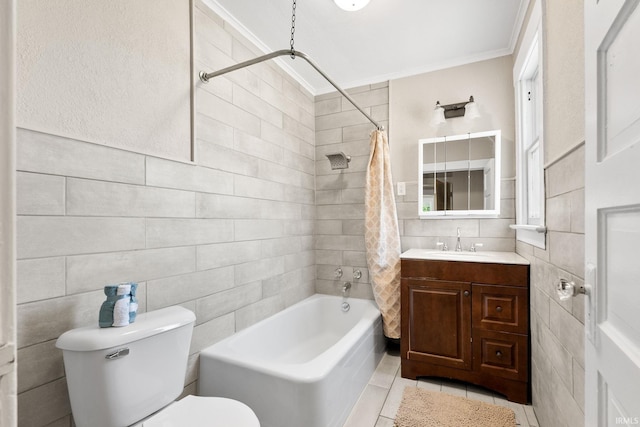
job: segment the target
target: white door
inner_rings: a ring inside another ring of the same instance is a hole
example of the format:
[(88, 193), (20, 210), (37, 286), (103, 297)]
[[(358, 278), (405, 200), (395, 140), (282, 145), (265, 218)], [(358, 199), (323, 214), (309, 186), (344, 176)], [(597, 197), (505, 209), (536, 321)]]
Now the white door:
[(639, 0), (585, 0), (585, 118), (586, 156), (585, 197), (586, 219), (585, 241), (586, 283), (592, 285), (585, 322), (586, 377), (585, 414), (586, 426), (613, 426), (640, 425), (640, 13)]

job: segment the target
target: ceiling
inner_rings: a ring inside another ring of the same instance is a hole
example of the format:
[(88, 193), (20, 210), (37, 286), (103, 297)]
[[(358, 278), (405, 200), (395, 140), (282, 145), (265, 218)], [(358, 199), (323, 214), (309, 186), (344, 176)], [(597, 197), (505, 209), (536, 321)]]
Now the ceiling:
[[(530, 0), (372, 0), (365, 8), (355, 12), (344, 11), (336, 6), (332, 0), (298, 0), (296, 8), (295, 49), (308, 54), (319, 67), (343, 89), (412, 75), (506, 55), (512, 53)], [(290, 48), (292, 0), (203, 0), (210, 7), (266, 52)], [(278, 60), (284, 68), (314, 94), (322, 94), (335, 89), (304, 61), (283, 57)]]

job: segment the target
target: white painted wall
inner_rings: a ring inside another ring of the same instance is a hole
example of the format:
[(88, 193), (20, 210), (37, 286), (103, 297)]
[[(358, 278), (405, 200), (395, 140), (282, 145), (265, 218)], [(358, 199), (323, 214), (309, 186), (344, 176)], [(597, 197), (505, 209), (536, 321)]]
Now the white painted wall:
[(544, 75), (550, 74), (554, 77), (544, 78), (544, 85), (545, 167), (558, 160), (577, 147), (584, 143), (584, 27), (582, 16), (583, 2), (578, 0), (561, 1), (557, 0), (539, 0), (542, 4), (544, 35)]
[(20, 96), (17, 101), (17, 123), (19, 127), (177, 160), (190, 160), (191, 146), (191, 97), (189, 1), (160, 0), (156, 1), (101, 0), (44, 2), (37, 0), (25, 0), (18, 3), (18, 72), (17, 85)]
[(0, 64), (0, 135), (0, 425), (8, 427), (17, 425), (16, 374), (15, 362), (16, 358), (15, 276), (15, 107), (15, 1), (9, 0), (0, 3)]
[[(512, 56), (504, 56), (498, 58), (390, 81), (390, 137), (392, 172), (395, 181), (417, 182), (418, 176), (417, 162), (418, 150), (418, 139), (460, 134), (498, 129), (502, 129), (502, 178), (509, 178), (515, 175), (515, 158), (513, 142), (515, 138), (514, 98), (512, 78)], [(447, 119), (446, 124), (436, 127), (430, 125), (433, 110), (437, 100), (443, 105), (467, 101), (472, 94), (478, 105), (481, 117), (473, 120), (462, 118)]]

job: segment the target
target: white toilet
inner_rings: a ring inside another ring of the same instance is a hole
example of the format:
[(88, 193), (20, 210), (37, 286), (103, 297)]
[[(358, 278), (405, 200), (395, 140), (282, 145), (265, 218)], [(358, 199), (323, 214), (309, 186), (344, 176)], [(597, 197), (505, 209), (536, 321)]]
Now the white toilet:
[(195, 317), (192, 311), (176, 306), (138, 315), (135, 323), (125, 327), (100, 328), (96, 326), (75, 329), (62, 334), (55, 345), (62, 349), (73, 416), (77, 427), (123, 427), (133, 425), (141, 427), (197, 427), (201, 426), (214, 427), (259, 427), (259, 422), (254, 412), (243, 403), (227, 398), (188, 396), (179, 401), (173, 402), (183, 391), (189, 348)]

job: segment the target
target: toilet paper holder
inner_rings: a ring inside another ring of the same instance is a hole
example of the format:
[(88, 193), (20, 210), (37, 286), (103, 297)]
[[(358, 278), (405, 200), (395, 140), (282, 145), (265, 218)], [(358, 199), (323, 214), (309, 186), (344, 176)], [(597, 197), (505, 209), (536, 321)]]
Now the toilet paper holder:
[(569, 281), (561, 277), (556, 284), (556, 288), (559, 299), (562, 301), (568, 300), (569, 298), (574, 297), (580, 294), (589, 295), (589, 288), (584, 285), (576, 285), (574, 281)]

